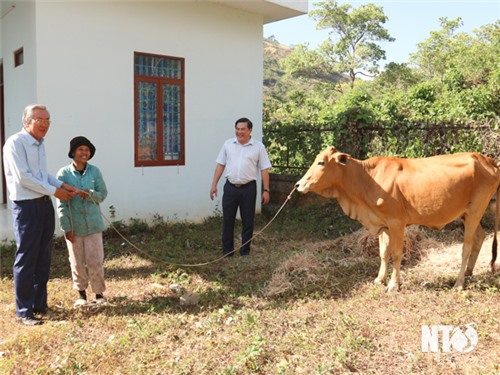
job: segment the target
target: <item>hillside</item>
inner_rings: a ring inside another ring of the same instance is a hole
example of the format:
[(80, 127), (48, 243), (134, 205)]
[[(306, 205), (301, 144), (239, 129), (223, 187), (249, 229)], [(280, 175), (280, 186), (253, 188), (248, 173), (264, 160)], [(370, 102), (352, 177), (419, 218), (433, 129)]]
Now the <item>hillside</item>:
[(281, 66), (281, 61), (293, 52), (293, 48), (279, 43), (273, 36), (263, 40), (264, 56), (264, 78), (263, 82), (264, 90), (264, 97), (266, 97), (272, 92), (278, 91), (285, 92), (292, 87), (302, 87), (309, 90), (314, 85), (320, 83), (335, 84), (341, 82), (348, 82), (349, 80), (346, 75), (339, 73), (312, 74), (304, 72), (295, 74), (294, 76), (287, 75)]
[(286, 46), (281, 44), (275, 40), (271, 38), (265, 39), (263, 44), (264, 50), (264, 79), (263, 84), (265, 93), (274, 88), (277, 83), (285, 73), (281, 68), (279, 62), (284, 58), (290, 53), (292, 52), (292, 48)]

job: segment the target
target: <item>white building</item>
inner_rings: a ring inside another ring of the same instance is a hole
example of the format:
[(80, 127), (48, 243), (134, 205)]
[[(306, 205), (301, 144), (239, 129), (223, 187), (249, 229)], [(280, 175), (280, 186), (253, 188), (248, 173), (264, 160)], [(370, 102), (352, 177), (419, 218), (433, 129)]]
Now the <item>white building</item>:
[[(21, 129), (21, 115), (25, 106), (34, 102), (48, 105), (52, 122), (46, 141), (50, 173), (55, 175), (59, 168), (70, 162), (67, 156), (70, 138), (81, 135), (88, 137), (98, 149), (91, 163), (101, 168), (110, 194), (101, 207), (109, 217), (110, 206), (114, 207), (116, 220), (135, 218), (149, 219), (155, 215), (172, 220), (197, 220), (212, 214), (220, 202), (221, 194), (216, 201), (210, 201), (209, 192), (217, 153), (224, 140), (234, 135), (234, 121), (241, 116), (249, 117), (254, 123), (253, 135), (260, 140), (262, 136), (263, 24), (307, 13), (307, 0), (213, 0), (131, 1), (24, 0), (1, 2), (0, 17), (0, 89), (0, 139), (2, 146), (8, 137)], [(0, 187), (0, 217), (0, 239), (12, 236), (12, 227), (3, 223), (10, 214), (2, 171), (2, 183)]]

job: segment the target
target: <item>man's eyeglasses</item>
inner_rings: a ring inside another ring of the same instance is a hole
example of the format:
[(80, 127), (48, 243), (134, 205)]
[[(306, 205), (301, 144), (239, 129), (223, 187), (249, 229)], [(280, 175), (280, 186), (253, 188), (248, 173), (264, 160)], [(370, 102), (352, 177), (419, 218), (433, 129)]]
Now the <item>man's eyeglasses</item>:
[(50, 119), (31, 119), (38, 125), (50, 125), (51, 122)]

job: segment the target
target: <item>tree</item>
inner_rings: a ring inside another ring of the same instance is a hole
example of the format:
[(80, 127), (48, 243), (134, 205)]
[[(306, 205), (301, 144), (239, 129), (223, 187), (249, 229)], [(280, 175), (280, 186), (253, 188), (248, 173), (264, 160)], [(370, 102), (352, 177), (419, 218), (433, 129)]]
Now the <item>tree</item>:
[(332, 68), (317, 50), (312, 50), (308, 49), (308, 44), (300, 44), (293, 49), (291, 53), (282, 60), (281, 65), (286, 76), (292, 77), (301, 80), (307, 81), (312, 85), (319, 86), (326, 86), (335, 91), (342, 92), (342, 85), (348, 81), (346, 76), (335, 71)]
[(453, 55), (456, 51), (456, 46), (454, 42), (454, 36), (457, 29), (463, 25), (463, 23), (460, 17), (454, 20), (449, 21), (446, 17), (440, 19), (441, 30), (431, 32), (430, 37), (417, 45), (418, 51), (410, 56), (411, 62), (416, 65), (418, 69), (427, 80), (433, 77), (443, 79), (452, 59), (454, 59)]
[(394, 62), (390, 62), (390, 63), (386, 65), (384, 70), (377, 76), (373, 82), (374, 86), (378, 89), (381, 87), (387, 87), (392, 91), (395, 89), (404, 89), (418, 83), (419, 79), (415, 74), (411, 67), (404, 63), (400, 64)]
[(451, 21), (446, 18), (439, 18), (441, 30), (431, 32), (429, 38), (418, 44), (418, 51), (411, 55), (411, 61), (426, 79), (437, 78), (448, 84), (450, 88), (460, 89), (472, 87), (488, 83), (498, 69), (498, 58), (500, 51), (500, 22), (483, 26), (478, 30), (474, 30), (474, 35), (456, 31), (463, 25), (461, 17)]
[(375, 42), (386, 41), (395, 41), (382, 25), (389, 19), (384, 15), (383, 8), (372, 4), (362, 5), (355, 9), (350, 4), (338, 5), (337, 0), (327, 0), (314, 4), (318, 7), (309, 13), (318, 22), (317, 29), (331, 29), (328, 40), (324, 42), (317, 50), (332, 71), (348, 73), (350, 79), (351, 87), (353, 87), (356, 77), (360, 75), (372, 76), (378, 72), (378, 62), (385, 58), (385, 51)]
[[(419, 75), (423, 76), (426, 82), (433, 82), (433, 90), (437, 93), (434, 104), (428, 108), (434, 116), (456, 120), (478, 120), (499, 116), (499, 95), (500, 87), (499, 82), (500, 72), (498, 55), (500, 55), (500, 20), (493, 24), (484, 25), (478, 30), (473, 31), (474, 35), (457, 31), (462, 24), (461, 17), (451, 21), (446, 18), (440, 18), (441, 29), (430, 33), (430, 37), (418, 44), (418, 51), (409, 56)], [(423, 114), (428, 117), (428, 112)]]

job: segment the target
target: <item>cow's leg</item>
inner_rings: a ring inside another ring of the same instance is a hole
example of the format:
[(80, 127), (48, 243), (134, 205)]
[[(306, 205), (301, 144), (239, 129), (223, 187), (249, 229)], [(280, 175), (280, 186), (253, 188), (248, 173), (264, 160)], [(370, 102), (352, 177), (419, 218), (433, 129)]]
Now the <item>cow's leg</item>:
[(474, 241), (476, 234), (476, 230), (479, 224), (480, 218), (479, 219), (469, 216), (464, 219), (464, 239), (462, 251), (462, 261), (460, 269), (454, 288), (459, 289), (464, 289), (465, 275), (466, 268), (468, 263), (471, 256)]
[(374, 282), (377, 284), (383, 284), (387, 273), (388, 264), (390, 255), (389, 246), (388, 248), (389, 242), (389, 235), (383, 231), (378, 237), (379, 243), (379, 251), (381, 262), (379, 272), (377, 277)]
[(405, 231), (404, 228), (397, 230), (391, 230), (391, 235), (389, 243), (389, 248), (391, 252), (392, 256), (393, 269), (390, 281), (387, 287), (387, 292), (398, 290), (401, 284), (400, 267), (403, 254), (403, 243)]
[(485, 234), (484, 230), (480, 224), (479, 224), (476, 230), (472, 246), (471, 252), (465, 273), (465, 276), (472, 276), (473, 271), (484, 240)]

